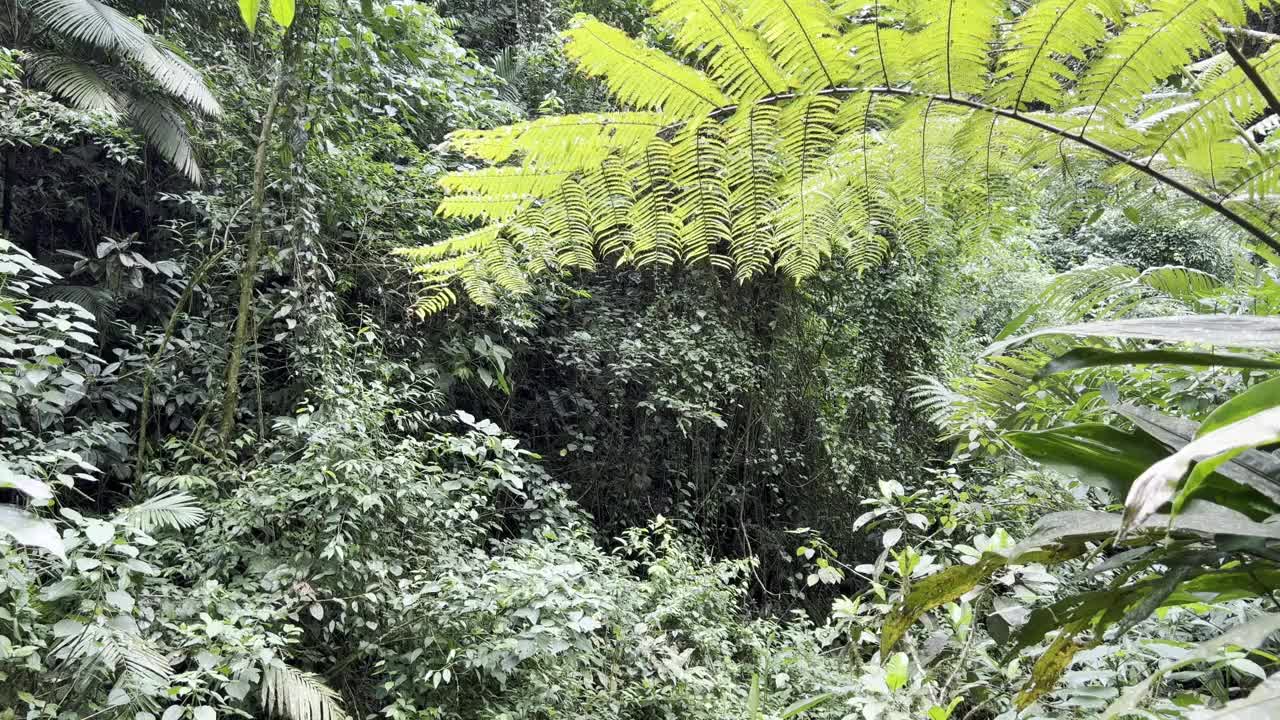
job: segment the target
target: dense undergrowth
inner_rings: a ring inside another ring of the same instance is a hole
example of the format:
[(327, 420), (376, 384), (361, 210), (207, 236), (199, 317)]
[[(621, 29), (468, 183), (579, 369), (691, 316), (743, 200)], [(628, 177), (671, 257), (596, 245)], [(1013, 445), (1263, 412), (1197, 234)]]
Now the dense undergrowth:
[[(0, 718), (212, 720), (225, 717), (547, 720), (786, 718), (967, 720), (1093, 717), (1262, 718), (1274, 711), (1277, 567), (1274, 433), (1205, 454), (1173, 502), (1177, 518), (1115, 515), (1146, 467), (1273, 407), (1279, 272), (1249, 234), (1172, 196), (1083, 163), (999, 163), (1008, 194), (981, 196), (976, 179), (921, 192), (898, 139), (934, 138), (912, 118), (875, 118), (876, 159), (912, 177), (886, 178), (872, 224), (893, 208), (875, 257), (827, 250), (802, 281), (765, 272), (745, 283), (721, 262), (628, 262), (645, 253), (609, 255), (610, 233), (600, 230), (601, 263), (572, 254), (534, 258), (555, 231), (503, 246), (480, 265), (528, 270), (499, 277), (451, 266), (452, 291), (415, 265), (471, 256), (403, 247), (433, 248), (493, 217), (440, 212), (445, 174), (485, 171), (445, 136), (455, 130), (618, 110), (628, 96), (606, 72), (579, 73), (559, 34), (585, 12), (673, 53), (691, 43), (635, 0), (239, 2), (262, 16), (251, 35), (234, 3), (10, 0), (0, 12), (0, 150), (3, 154), (3, 231), (0, 235)], [(1157, 80), (1184, 96), (1229, 73), (1219, 38), (1189, 56), (1215, 64)], [(767, 50), (796, 39), (773, 28), (765, 3), (733, 0), (707, 16), (750, 5), (743, 28)], [(1259, 68), (1271, 74), (1271, 3), (1247, 3)], [(1269, 158), (1278, 152), (1269, 110), (1229, 140)], [(884, 30), (929, 34), (925, 8), (897, 1)], [(1138, 102), (1144, 133), (1177, 109)], [(950, 146), (937, 154), (949, 173), (976, 162)], [(949, 115), (937, 146), (972, 135)], [(841, 17), (865, 20), (873, 3), (841, 3)], [(969, 20), (1002, 3), (961, 2)], [(1099, 330), (1052, 328), (1099, 320), (1122, 323)], [(778, 10), (829, 5), (776, 0)], [(1112, 2), (1088, 10), (1111, 21)], [(653, 5), (669, 24), (673, 1)]]

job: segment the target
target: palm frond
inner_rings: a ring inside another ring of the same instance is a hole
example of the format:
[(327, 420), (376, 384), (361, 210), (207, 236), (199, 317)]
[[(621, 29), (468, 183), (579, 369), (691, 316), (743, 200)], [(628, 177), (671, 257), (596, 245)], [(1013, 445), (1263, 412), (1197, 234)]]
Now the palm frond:
[(154, 49), (151, 40), (143, 29), (134, 21), (113, 8), (97, 0), (35, 0), (30, 5), (31, 11), (57, 33), (83, 42), (107, 53), (116, 53), (134, 59)]
[(320, 677), (312, 673), (297, 670), (284, 663), (277, 662), (264, 667), (260, 688), (260, 693), (263, 709), (268, 713), (291, 720), (346, 720), (347, 715), (341, 706), (338, 694), (323, 683)]
[(130, 120), (153, 147), (166, 159), (196, 184), (202, 183), (202, 174), (198, 165), (185, 121), (174, 107), (165, 99), (147, 95), (134, 95), (128, 98), (127, 113)]
[(121, 513), (122, 520), (134, 527), (145, 532), (163, 528), (180, 530), (196, 526), (204, 521), (206, 514), (193, 497), (185, 493), (172, 491), (157, 495), (131, 507), (124, 509)]
[(33, 56), (25, 63), (34, 81), (54, 95), (62, 98), (76, 108), (88, 111), (100, 111), (117, 114), (123, 111), (118, 86), (112, 82), (110, 71), (97, 64), (51, 53), (40, 53)]

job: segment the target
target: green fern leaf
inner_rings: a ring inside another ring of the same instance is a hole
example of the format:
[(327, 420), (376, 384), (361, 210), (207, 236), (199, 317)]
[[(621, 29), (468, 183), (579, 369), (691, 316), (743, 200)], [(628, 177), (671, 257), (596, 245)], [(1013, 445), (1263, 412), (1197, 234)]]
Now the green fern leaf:
[(646, 46), (618, 30), (588, 16), (578, 15), (570, 29), (564, 32), (566, 54), (578, 63), (579, 69), (589, 76), (601, 78), (618, 100), (629, 107), (660, 111), (674, 118), (691, 118), (706, 114), (729, 102), (714, 82), (701, 73), (654, 49)]

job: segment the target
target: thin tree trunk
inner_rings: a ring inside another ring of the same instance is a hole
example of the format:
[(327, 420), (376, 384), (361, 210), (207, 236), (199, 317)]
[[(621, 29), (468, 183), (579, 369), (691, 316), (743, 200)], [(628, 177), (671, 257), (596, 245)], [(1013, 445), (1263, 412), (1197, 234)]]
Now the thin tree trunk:
[(2, 217), (1, 227), (5, 233), (11, 232), (13, 193), (13, 187), (16, 177), (13, 157), (16, 149), (11, 147), (5, 151), (4, 170), (4, 187)]
[(239, 279), (240, 288), (237, 318), (227, 365), (220, 429), (220, 436), (225, 446), (230, 439), (234, 428), (239, 399), (240, 374), (245, 346), (249, 340), (249, 329), (253, 295), (262, 250), (263, 214), (267, 152), (288, 72), (286, 56), (279, 63), (276, 80), (262, 123), (255, 156), (253, 199), (251, 207), (252, 223)]

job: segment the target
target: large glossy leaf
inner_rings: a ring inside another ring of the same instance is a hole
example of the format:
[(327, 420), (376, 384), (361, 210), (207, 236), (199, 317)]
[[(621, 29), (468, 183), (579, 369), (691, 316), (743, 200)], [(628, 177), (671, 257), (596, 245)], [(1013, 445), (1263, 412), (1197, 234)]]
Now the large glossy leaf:
[(26, 511), (10, 505), (0, 505), (0, 532), (11, 536), (20, 544), (42, 548), (65, 560), (65, 548), (61, 538), (53, 524)]
[(1280, 362), (1246, 356), (1203, 352), (1189, 352), (1162, 350), (1119, 352), (1096, 348), (1083, 347), (1074, 349), (1054, 359), (1036, 374), (1039, 379), (1053, 374), (1087, 368), (1121, 365), (1145, 365), (1154, 364), (1205, 367), (1227, 367), (1265, 369), (1280, 369)]
[[(1216, 473), (1237, 484), (1251, 489), (1267, 501), (1280, 505), (1280, 461), (1270, 454), (1256, 450), (1246, 450), (1214, 468)], [(1193, 421), (1163, 414), (1151, 408), (1122, 404), (1115, 407), (1116, 411), (1130, 421), (1140, 430), (1176, 452), (1195, 439), (1202, 425)], [(1211, 477), (1206, 479), (1196, 496), (1205, 498), (1243, 510), (1249, 505), (1258, 505), (1258, 499), (1246, 497), (1236, 488), (1226, 483), (1215, 483)], [(1231, 493), (1238, 493), (1239, 497), (1226, 497)]]
[(1147, 467), (1168, 455), (1163, 447), (1149, 438), (1127, 433), (1102, 423), (1089, 423), (1035, 432), (1014, 432), (1005, 434), (1005, 438), (1027, 457), (1093, 485), (1109, 489), (1117, 499), (1125, 497), (1132, 483)]
[(1137, 339), (1229, 347), (1280, 350), (1280, 318), (1249, 316), (1207, 315), (1142, 318), (1077, 324), (1044, 329), (992, 344), (985, 350), (984, 355), (998, 355), (1035, 338), (1052, 335)]
[(1178, 486), (1193, 463), (1201, 463), (1235, 451), (1250, 449), (1280, 440), (1280, 408), (1271, 408), (1203, 435), (1170, 456), (1153, 464), (1133, 484), (1126, 499), (1126, 527), (1140, 523), (1173, 497)]

